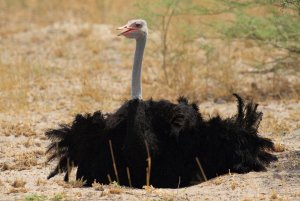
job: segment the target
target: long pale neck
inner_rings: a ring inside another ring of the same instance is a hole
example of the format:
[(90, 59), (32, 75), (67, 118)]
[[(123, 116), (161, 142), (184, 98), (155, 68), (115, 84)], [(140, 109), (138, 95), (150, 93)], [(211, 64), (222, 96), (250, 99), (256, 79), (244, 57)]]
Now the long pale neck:
[(144, 50), (146, 42), (147, 37), (146, 35), (136, 39), (136, 47), (134, 57), (134, 61), (132, 71), (132, 84), (131, 93), (132, 99), (142, 99), (142, 90), (141, 79), (142, 63)]

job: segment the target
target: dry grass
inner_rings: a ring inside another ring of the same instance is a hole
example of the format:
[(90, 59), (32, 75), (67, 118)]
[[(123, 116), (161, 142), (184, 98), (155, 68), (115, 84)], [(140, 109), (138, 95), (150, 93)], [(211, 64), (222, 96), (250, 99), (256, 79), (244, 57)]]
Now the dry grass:
[(238, 183), (234, 182), (231, 182), (230, 188), (233, 190), (234, 190), (238, 187)]
[(145, 185), (144, 187), (143, 185), (143, 190), (144, 188), (147, 193), (151, 193), (155, 191), (155, 188), (151, 185), (147, 186), (149, 185)]
[(12, 169), (11, 168), (9, 164), (5, 163), (1, 164), (1, 171), (4, 171)]
[(92, 187), (97, 191), (104, 191), (104, 189), (103, 184), (97, 183), (95, 180), (92, 184)]
[(78, 180), (74, 180), (67, 182), (66, 182), (62, 180), (55, 180), (55, 181), (58, 185), (63, 187), (64, 188), (81, 188), (85, 185), (86, 181), (82, 179), (76, 179)]
[(125, 192), (123, 188), (116, 182), (112, 182), (108, 187), (108, 193), (113, 194), (120, 194), (124, 192)]
[(274, 191), (271, 195), (270, 198), (271, 200), (275, 200), (278, 199), (279, 196), (277, 192)]
[(21, 110), (28, 109), (28, 104), (27, 97), (29, 90), (29, 85), (30, 65), (27, 64), (22, 61), (20, 61), (16, 64), (14, 64), (6, 65), (0, 62), (0, 73), (2, 77), (1, 81), (0, 82), (0, 91), (2, 92), (0, 98), (1, 103), (0, 107), (0, 111), (6, 111), (11, 108), (18, 108), (18, 110)]
[(111, 194), (120, 194), (124, 192), (125, 191), (121, 188), (110, 187), (108, 192)]
[(272, 133), (278, 135), (276, 136), (280, 136), (283, 134), (288, 133), (295, 129), (295, 124), (291, 125), (292, 122), (284, 119), (280, 119), (275, 116), (277, 114), (273, 114), (271, 115), (265, 115), (260, 128), (261, 131), (267, 133)]
[(12, 187), (17, 188), (24, 188), (26, 183), (23, 179), (15, 179), (15, 180), (11, 185)]
[(2, 133), (6, 136), (16, 136), (14, 137), (24, 136), (29, 137), (28, 142), (29, 144), (30, 142), (30, 137), (35, 136), (36, 136), (36, 134), (32, 129), (32, 125), (27, 123), (17, 123), (1, 122)]
[(36, 180), (36, 185), (39, 186), (45, 186), (47, 184), (47, 180), (39, 178)]
[(80, 188), (84, 186), (86, 182), (87, 181), (83, 180), (83, 178), (77, 180), (71, 181), (68, 183), (74, 188)]
[(10, 188), (7, 193), (7, 194), (16, 193), (24, 193), (28, 192), (26, 188)]
[(36, 152), (34, 151), (29, 151), (31, 152), (19, 153), (14, 154), (14, 161), (13, 165), (10, 166), (10, 170), (24, 170), (32, 168), (33, 166), (37, 166), (38, 164), (37, 158), (38, 156)]
[(221, 177), (217, 177), (213, 179), (212, 178), (212, 183), (216, 185), (220, 185), (220, 184), (224, 183), (224, 181)]
[(286, 149), (284, 145), (280, 143), (275, 143), (274, 146), (274, 151), (277, 152), (284, 152)]

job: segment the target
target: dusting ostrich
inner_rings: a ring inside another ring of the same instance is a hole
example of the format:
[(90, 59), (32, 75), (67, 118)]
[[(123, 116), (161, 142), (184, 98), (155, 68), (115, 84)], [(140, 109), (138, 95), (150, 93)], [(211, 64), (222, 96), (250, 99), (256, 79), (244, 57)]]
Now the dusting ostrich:
[(207, 120), (203, 119), (196, 104), (188, 102), (186, 98), (180, 97), (177, 104), (166, 100), (143, 100), (141, 80), (142, 61), (148, 33), (147, 22), (139, 19), (129, 21), (126, 25), (119, 28), (120, 34), (128, 38), (135, 39), (136, 43), (132, 73), (131, 100), (127, 101), (114, 113), (105, 115), (98, 111), (92, 114), (77, 115), (71, 125), (62, 125), (57, 129), (48, 130), (45, 135), (52, 141), (48, 148), (50, 154), (49, 161), (58, 159), (58, 164), (48, 177), (48, 179), (60, 173), (65, 172), (65, 181), (69, 181), (69, 174), (72, 167), (78, 167), (75, 178), (85, 180), (88, 187), (95, 181), (106, 185), (115, 180), (121, 185), (130, 186), (139, 188), (150, 184), (155, 187), (170, 188), (185, 187), (226, 173), (230, 172), (245, 173), (251, 171), (260, 171), (265, 170), (265, 165), (277, 158), (266, 151), (273, 149), (273, 143), (269, 140), (258, 135), (257, 130), (263, 114), (257, 111), (257, 105), (251, 102), (246, 104), (236, 93), (238, 111), (236, 115), (230, 118), (222, 119), (218, 116)]

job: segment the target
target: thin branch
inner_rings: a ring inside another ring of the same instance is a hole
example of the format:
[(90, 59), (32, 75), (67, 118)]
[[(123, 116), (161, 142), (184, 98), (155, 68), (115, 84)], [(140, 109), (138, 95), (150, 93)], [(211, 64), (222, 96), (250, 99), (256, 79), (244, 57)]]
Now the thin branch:
[(181, 182), (181, 176), (179, 176), (178, 182), (177, 189), (179, 189)]
[(151, 158), (148, 145), (147, 141), (145, 139), (145, 144), (147, 152), (147, 163), (148, 167), (146, 169), (146, 186), (150, 186), (150, 182), (151, 170)]
[(197, 157), (195, 158), (199, 168), (203, 177), (206, 182), (207, 180), (207, 178), (201, 164), (199, 158)]
[(131, 179), (129, 167), (126, 167), (126, 170), (129, 183), (129, 186), (132, 187)]
[(112, 182), (112, 180), (109, 174), (107, 174), (107, 177), (110, 185)]
[(118, 184), (120, 184), (120, 183), (119, 179), (116, 165), (114, 155), (112, 144), (111, 140), (109, 140), (109, 143), (111, 155), (113, 163), (113, 166), (116, 177)]

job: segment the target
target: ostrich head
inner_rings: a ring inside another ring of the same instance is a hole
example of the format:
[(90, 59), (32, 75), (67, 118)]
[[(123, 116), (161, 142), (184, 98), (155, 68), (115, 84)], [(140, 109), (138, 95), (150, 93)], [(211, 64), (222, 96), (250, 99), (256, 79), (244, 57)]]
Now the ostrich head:
[(128, 38), (138, 39), (138, 38), (142, 37), (146, 37), (148, 33), (148, 30), (146, 21), (142, 19), (135, 19), (127, 22), (127, 24), (116, 29), (123, 31), (119, 34), (119, 36), (122, 35)]
[(118, 36), (122, 35), (128, 38), (135, 39), (136, 41), (136, 46), (132, 71), (132, 82), (131, 93), (132, 99), (142, 99), (142, 89), (141, 78), (142, 62), (144, 50), (146, 43), (148, 31), (147, 24), (145, 20), (139, 19), (134, 19), (136, 20), (131, 20), (127, 22), (127, 24), (117, 29), (122, 31), (121, 32)]

